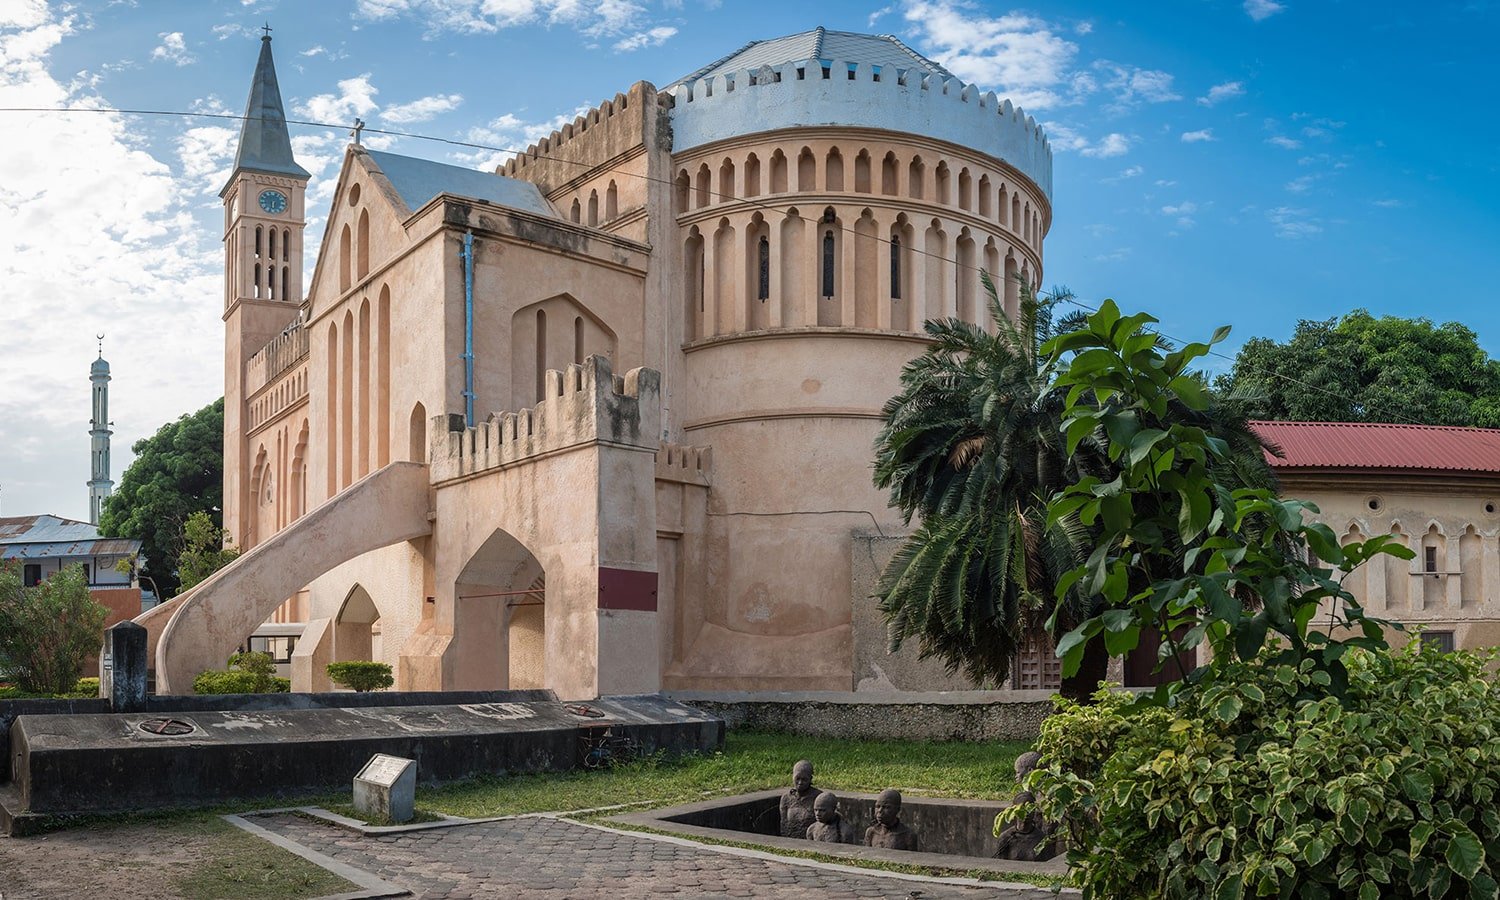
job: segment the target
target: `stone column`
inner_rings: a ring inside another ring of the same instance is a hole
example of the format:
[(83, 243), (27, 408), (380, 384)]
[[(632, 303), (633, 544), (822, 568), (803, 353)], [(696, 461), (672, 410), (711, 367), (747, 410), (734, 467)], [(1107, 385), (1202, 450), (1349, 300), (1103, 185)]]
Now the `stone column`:
[(840, 311), (840, 323), (842, 327), (854, 327), (857, 317), (857, 226), (858, 218), (851, 208), (836, 210), (842, 226), (838, 236), (840, 249), (838, 278), (839, 282), (836, 286), (836, 296)]
[(875, 225), (876, 305), (876, 327), (882, 330), (892, 330), (891, 254), (893, 249), (890, 240), (892, 229), (892, 223), (879, 214), (875, 214)]
[(772, 329), (785, 326), (782, 320), (782, 292), (787, 288), (782, 283), (782, 225), (783, 215), (773, 213), (768, 219), (769, 261), (769, 282), (767, 320)]
[(1462, 560), (1460, 545), (1460, 536), (1449, 536), (1445, 538), (1446, 546), (1445, 570), (1447, 574), (1443, 575), (1445, 591), (1446, 609), (1455, 610), (1462, 608), (1462, 578), (1460, 574), (1455, 574), (1461, 570)]
[(100, 684), (100, 695), (110, 701), (112, 711), (116, 713), (141, 711), (145, 708), (147, 695), (148, 635), (147, 629), (131, 621), (125, 621), (115, 625), (105, 631), (104, 651), (101, 655)]

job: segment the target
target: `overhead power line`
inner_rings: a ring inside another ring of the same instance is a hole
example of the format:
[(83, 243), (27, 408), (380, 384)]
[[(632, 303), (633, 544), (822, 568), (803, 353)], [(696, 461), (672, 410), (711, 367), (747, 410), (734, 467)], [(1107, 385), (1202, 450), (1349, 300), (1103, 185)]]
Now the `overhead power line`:
[[(243, 121), (265, 118), (228, 113), (132, 108), (69, 106), (65, 107), (0, 107), (0, 113), (75, 113), (112, 114)], [(361, 126), (362, 133), (420, 140), (469, 149), (518, 155), (526, 155), (530, 149), (517, 149), (420, 133)], [(1356, 399), (1283, 373), (1247, 366), (1249, 371), (1281, 380), (1354, 405), (1360, 405)], [(735, 200), (759, 210), (790, 218), (788, 211), (766, 202), (710, 190), (709, 194), (718, 200)], [(976, 272), (985, 272), (982, 266), (965, 264), (956, 258), (908, 245), (905, 250)], [(345, 124), (286, 118), (287, 125), (352, 131), (353, 127)], [(1099, 308), (1070, 295), (1051, 294), (1037, 289), (1036, 294), (1072, 304), (1088, 312), (1097, 312)], [(676, 181), (637, 172), (618, 171), (617, 174), (675, 187)], [(595, 168), (587, 163), (538, 153), (535, 158), (585, 168)], [(1236, 364), (1236, 358), (1211, 348), (1207, 354)], [(1157, 329), (1157, 334), (1180, 345), (1188, 342)], [(854, 234), (850, 226), (825, 222), (845, 234)], [(1396, 413), (1395, 417), (1407, 424), (1420, 425), (1425, 424)], [(891, 239), (877, 234), (874, 238), (878, 243), (891, 244)]]

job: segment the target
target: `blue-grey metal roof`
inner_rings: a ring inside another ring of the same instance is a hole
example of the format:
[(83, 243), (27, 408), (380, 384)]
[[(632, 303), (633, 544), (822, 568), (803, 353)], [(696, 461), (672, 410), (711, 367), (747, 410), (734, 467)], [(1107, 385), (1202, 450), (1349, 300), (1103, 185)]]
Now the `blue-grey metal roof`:
[(908, 70), (915, 69), (948, 78), (954, 77), (945, 68), (921, 55), (893, 36), (827, 30), (819, 27), (810, 31), (767, 40), (753, 41), (736, 51), (674, 82), (670, 87), (716, 75), (814, 59), (854, 62)]
[(440, 193), (446, 193), (509, 207), (555, 219), (560, 217), (534, 184), (488, 172), (380, 151), (365, 150), (370, 159), (390, 181), (410, 210), (415, 212)]
[(235, 172), (242, 169), (272, 174), (281, 174), (304, 179), (311, 177), (294, 159), (271, 52), (271, 39), (268, 35), (263, 38), (247, 104), (235, 162)]
[(141, 542), (133, 539), (100, 537), (97, 526), (89, 523), (44, 514), (33, 516), (0, 518), (0, 559), (32, 559), (56, 557), (76, 557), (118, 555), (136, 555), (140, 552)]

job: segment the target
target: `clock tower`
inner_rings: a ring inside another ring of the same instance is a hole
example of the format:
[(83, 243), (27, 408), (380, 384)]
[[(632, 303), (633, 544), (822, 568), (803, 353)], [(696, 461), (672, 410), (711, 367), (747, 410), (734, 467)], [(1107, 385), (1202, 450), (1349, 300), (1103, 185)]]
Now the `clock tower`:
[(298, 320), (303, 294), (304, 206), (309, 173), (295, 162), (272, 56), (271, 38), (267, 27), (254, 73), (232, 174), (220, 194), (225, 206), (225, 278), (224, 282), (225, 366), (223, 523), (233, 540), (243, 547), (252, 510), (248, 493), (249, 479), (245, 422), (251, 398), (246, 390), (247, 366), (253, 356)]

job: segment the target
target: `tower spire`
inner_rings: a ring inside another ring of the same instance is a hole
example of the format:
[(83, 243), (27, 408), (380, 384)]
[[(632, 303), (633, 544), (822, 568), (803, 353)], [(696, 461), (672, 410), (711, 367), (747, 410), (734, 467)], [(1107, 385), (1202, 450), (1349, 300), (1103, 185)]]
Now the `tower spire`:
[(294, 158), (272, 55), (270, 29), (267, 24), (253, 78), (235, 160), (235, 167), (229, 183), (243, 170), (307, 179), (310, 174), (297, 164)]
[(111, 495), (113, 482), (110, 477), (110, 437), (112, 433), (108, 413), (108, 384), (111, 380), (109, 363), (102, 358), (102, 342), (104, 334), (96, 335), (99, 342), (99, 356), (90, 367), (90, 379), (92, 387), (91, 450), (91, 478), (88, 483), (90, 516), (90, 523), (98, 526), (104, 501)]

